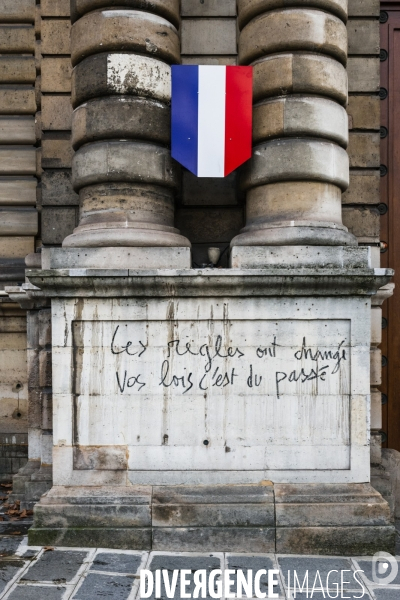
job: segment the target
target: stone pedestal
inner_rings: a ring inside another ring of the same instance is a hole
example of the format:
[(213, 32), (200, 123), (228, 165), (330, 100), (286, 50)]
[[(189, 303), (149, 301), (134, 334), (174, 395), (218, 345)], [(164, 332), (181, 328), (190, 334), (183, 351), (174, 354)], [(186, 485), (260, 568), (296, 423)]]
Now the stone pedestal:
[[(381, 548), (391, 548), (393, 532), (383, 499), (371, 489), (359, 488), (370, 481), (369, 419), (370, 387), (371, 296), (390, 279), (391, 271), (369, 267), (367, 250), (358, 249), (353, 260), (344, 249), (342, 264), (335, 264), (337, 252), (327, 266), (316, 263), (299, 269), (290, 264), (254, 269), (157, 270), (52, 269), (28, 273), (30, 281), (52, 299), (54, 424), (53, 488), (36, 508), (35, 525), (30, 534), (32, 543), (73, 543), (82, 535), (86, 545), (109, 545), (107, 529), (118, 528), (118, 546), (127, 547), (136, 534), (141, 546), (157, 548), (230, 549), (236, 528), (243, 528), (234, 550), (271, 551), (282, 535), (284, 551), (295, 551), (296, 533), (278, 532), (278, 527), (310, 528), (308, 512), (296, 509), (288, 522), (269, 515), (272, 483), (286, 498), (284, 484), (303, 485), (301, 494), (315, 497), (305, 504), (317, 504), (319, 530), (307, 541), (307, 552), (325, 552), (333, 538), (335, 552), (342, 548), (337, 529), (352, 522), (357, 529), (359, 553), (372, 550), (373, 528)], [(114, 504), (131, 506), (126, 517), (118, 511), (106, 525), (102, 516)], [(353, 496), (357, 489), (366, 507), (357, 519)], [(86, 515), (87, 529), (97, 529), (93, 536), (76, 531)], [(235, 509), (219, 507), (224, 489)], [(134, 508), (138, 504), (152, 506), (150, 522), (147, 510)], [(128, 530), (124, 519), (139, 515)], [(325, 484), (314, 495), (313, 484)], [(61, 504), (75, 506), (59, 513)], [(114, 501), (119, 489), (125, 500)], [(320, 505), (332, 503), (332, 513)], [(84, 508), (94, 503), (103, 509)], [(137, 503), (137, 495), (148, 498)]]

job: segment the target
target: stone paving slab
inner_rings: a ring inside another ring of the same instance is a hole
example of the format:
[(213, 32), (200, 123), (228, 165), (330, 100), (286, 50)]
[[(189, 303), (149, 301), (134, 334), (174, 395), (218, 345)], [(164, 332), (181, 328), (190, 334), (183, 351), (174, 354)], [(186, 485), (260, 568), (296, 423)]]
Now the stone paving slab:
[[(280, 600), (325, 600), (337, 597), (337, 584), (340, 588), (340, 576), (335, 571), (346, 571), (344, 581), (355, 581), (353, 573), (361, 569), (365, 572), (359, 575), (365, 590), (361, 586), (344, 584), (344, 597), (348, 600), (400, 600), (400, 555), (398, 557), (399, 573), (390, 585), (380, 586), (372, 578), (372, 557), (339, 557), (262, 554), (161, 552), (131, 551), (106, 549), (27, 547), (27, 538), (0, 538), (2, 552), (7, 554), (0, 557), (0, 600), (140, 600), (139, 575), (141, 568), (153, 571), (160, 569), (166, 570), (171, 581), (173, 569), (186, 569), (189, 582), (186, 592), (191, 593), (194, 588), (194, 571), (202, 569), (209, 573), (212, 569), (231, 570), (231, 579), (236, 583), (238, 570), (252, 570), (252, 580), (259, 569), (279, 569), (278, 582), (274, 589)], [(308, 598), (305, 587), (301, 593), (298, 588), (294, 597), (292, 585), (288, 590), (288, 572), (295, 570), (301, 585), (308, 569)], [(329, 586), (329, 597), (326, 588), (322, 591), (318, 590), (318, 575), (325, 586), (327, 576), (330, 571)], [(260, 589), (268, 595), (268, 577), (261, 574)], [(180, 576), (178, 578), (174, 600), (180, 600)], [(166, 589), (161, 585), (161, 600), (167, 600)], [(216, 581), (221, 580), (221, 576), (217, 576)], [(315, 581), (317, 582), (311, 596)]]

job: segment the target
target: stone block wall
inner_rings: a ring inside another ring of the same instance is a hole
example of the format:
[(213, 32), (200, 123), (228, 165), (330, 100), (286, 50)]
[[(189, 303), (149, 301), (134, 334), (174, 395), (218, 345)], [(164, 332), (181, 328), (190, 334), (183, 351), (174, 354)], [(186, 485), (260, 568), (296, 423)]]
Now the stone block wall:
[(38, 230), (38, 217), (36, 207), (36, 138), (35, 119), (36, 107), (35, 88), (36, 78), (35, 55), (35, 0), (3, 0), (0, 5), (0, 290), (12, 282), (24, 280), (24, 257), (34, 251), (35, 240)]
[(349, 127), (350, 131), (348, 152), (350, 157), (350, 187), (343, 196), (343, 222), (358, 239), (360, 244), (372, 246), (375, 266), (379, 266), (380, 218), (378, 207), (380, 200), (380, 134), (380, 100), (379, 96), (380, 74), (379, 54), (380, 50), (379, 29), (379, 20), (380, 4), (379, 0), (349, 0), (348, 36), (349, 40), (348, 74), (349, 78), (349, 101), (347, 110), (349, 117)]
[[(379, 211), (380, 197), (380, 179), (384, 173), (380, 171), (380, 44), (379, 18), (380, 10), (380, 0), (349, 0), (349, 19), (348, 23), (349, 45), (348, 73), (349, 77), (349, 100), (348, 107), (350, 136), (349, 140), (350, 172), (350, 187), (343, 196), (343, 222), (358, 239), (360, 244), (371, 246), (374, 267), (380, 267), (380, 223), (381, 215)], [(382, 300), (373, 305), (372, 314), (371, 380), (371, 459), (373, 464), (381, 463), (381, 437), (382, 415), (381, 394), (378, 388), (381, 382), (382, 360), (380, 346), (382, 338)]]
[(71, 23), (70, 18), (70, 0), (43, 0), (38, 8), (37, 24), (40, 34), (40, 63), (41, 67), (40, 106), (41, 137), (42, 143), (40, 192), (38, 199), (41, 209), (41, 239), (44, 246), (59, 246), (77, 225), (79, 198), (72, 188), (71, 177), (71, 167), (73, 152), (71, 142), (72, 107), (71, 102), (71, 76), (72, 72), (70, 42)]

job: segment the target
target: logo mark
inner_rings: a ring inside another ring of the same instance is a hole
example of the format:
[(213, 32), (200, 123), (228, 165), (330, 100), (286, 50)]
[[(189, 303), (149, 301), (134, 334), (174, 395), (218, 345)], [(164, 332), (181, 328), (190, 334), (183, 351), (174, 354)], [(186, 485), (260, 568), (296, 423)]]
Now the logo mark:
[(388, 585), (392, 583), (396, 578), (398, 574), (399, 568), (398, 562), (391, 554), (384, 552), (379, 552), (374, 555), (372, 565), (372, 577), (375, 584), (382, 585)]

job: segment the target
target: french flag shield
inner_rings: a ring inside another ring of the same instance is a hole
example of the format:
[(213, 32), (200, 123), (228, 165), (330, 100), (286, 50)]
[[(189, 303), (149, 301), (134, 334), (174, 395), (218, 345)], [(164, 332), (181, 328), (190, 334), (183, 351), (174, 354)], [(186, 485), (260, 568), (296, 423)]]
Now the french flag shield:
[(252, 154), (252, 66), (211, 66), (173, 65), (172, 70), (172, 157), (198, 177), (225, 177), (250, 158)]

